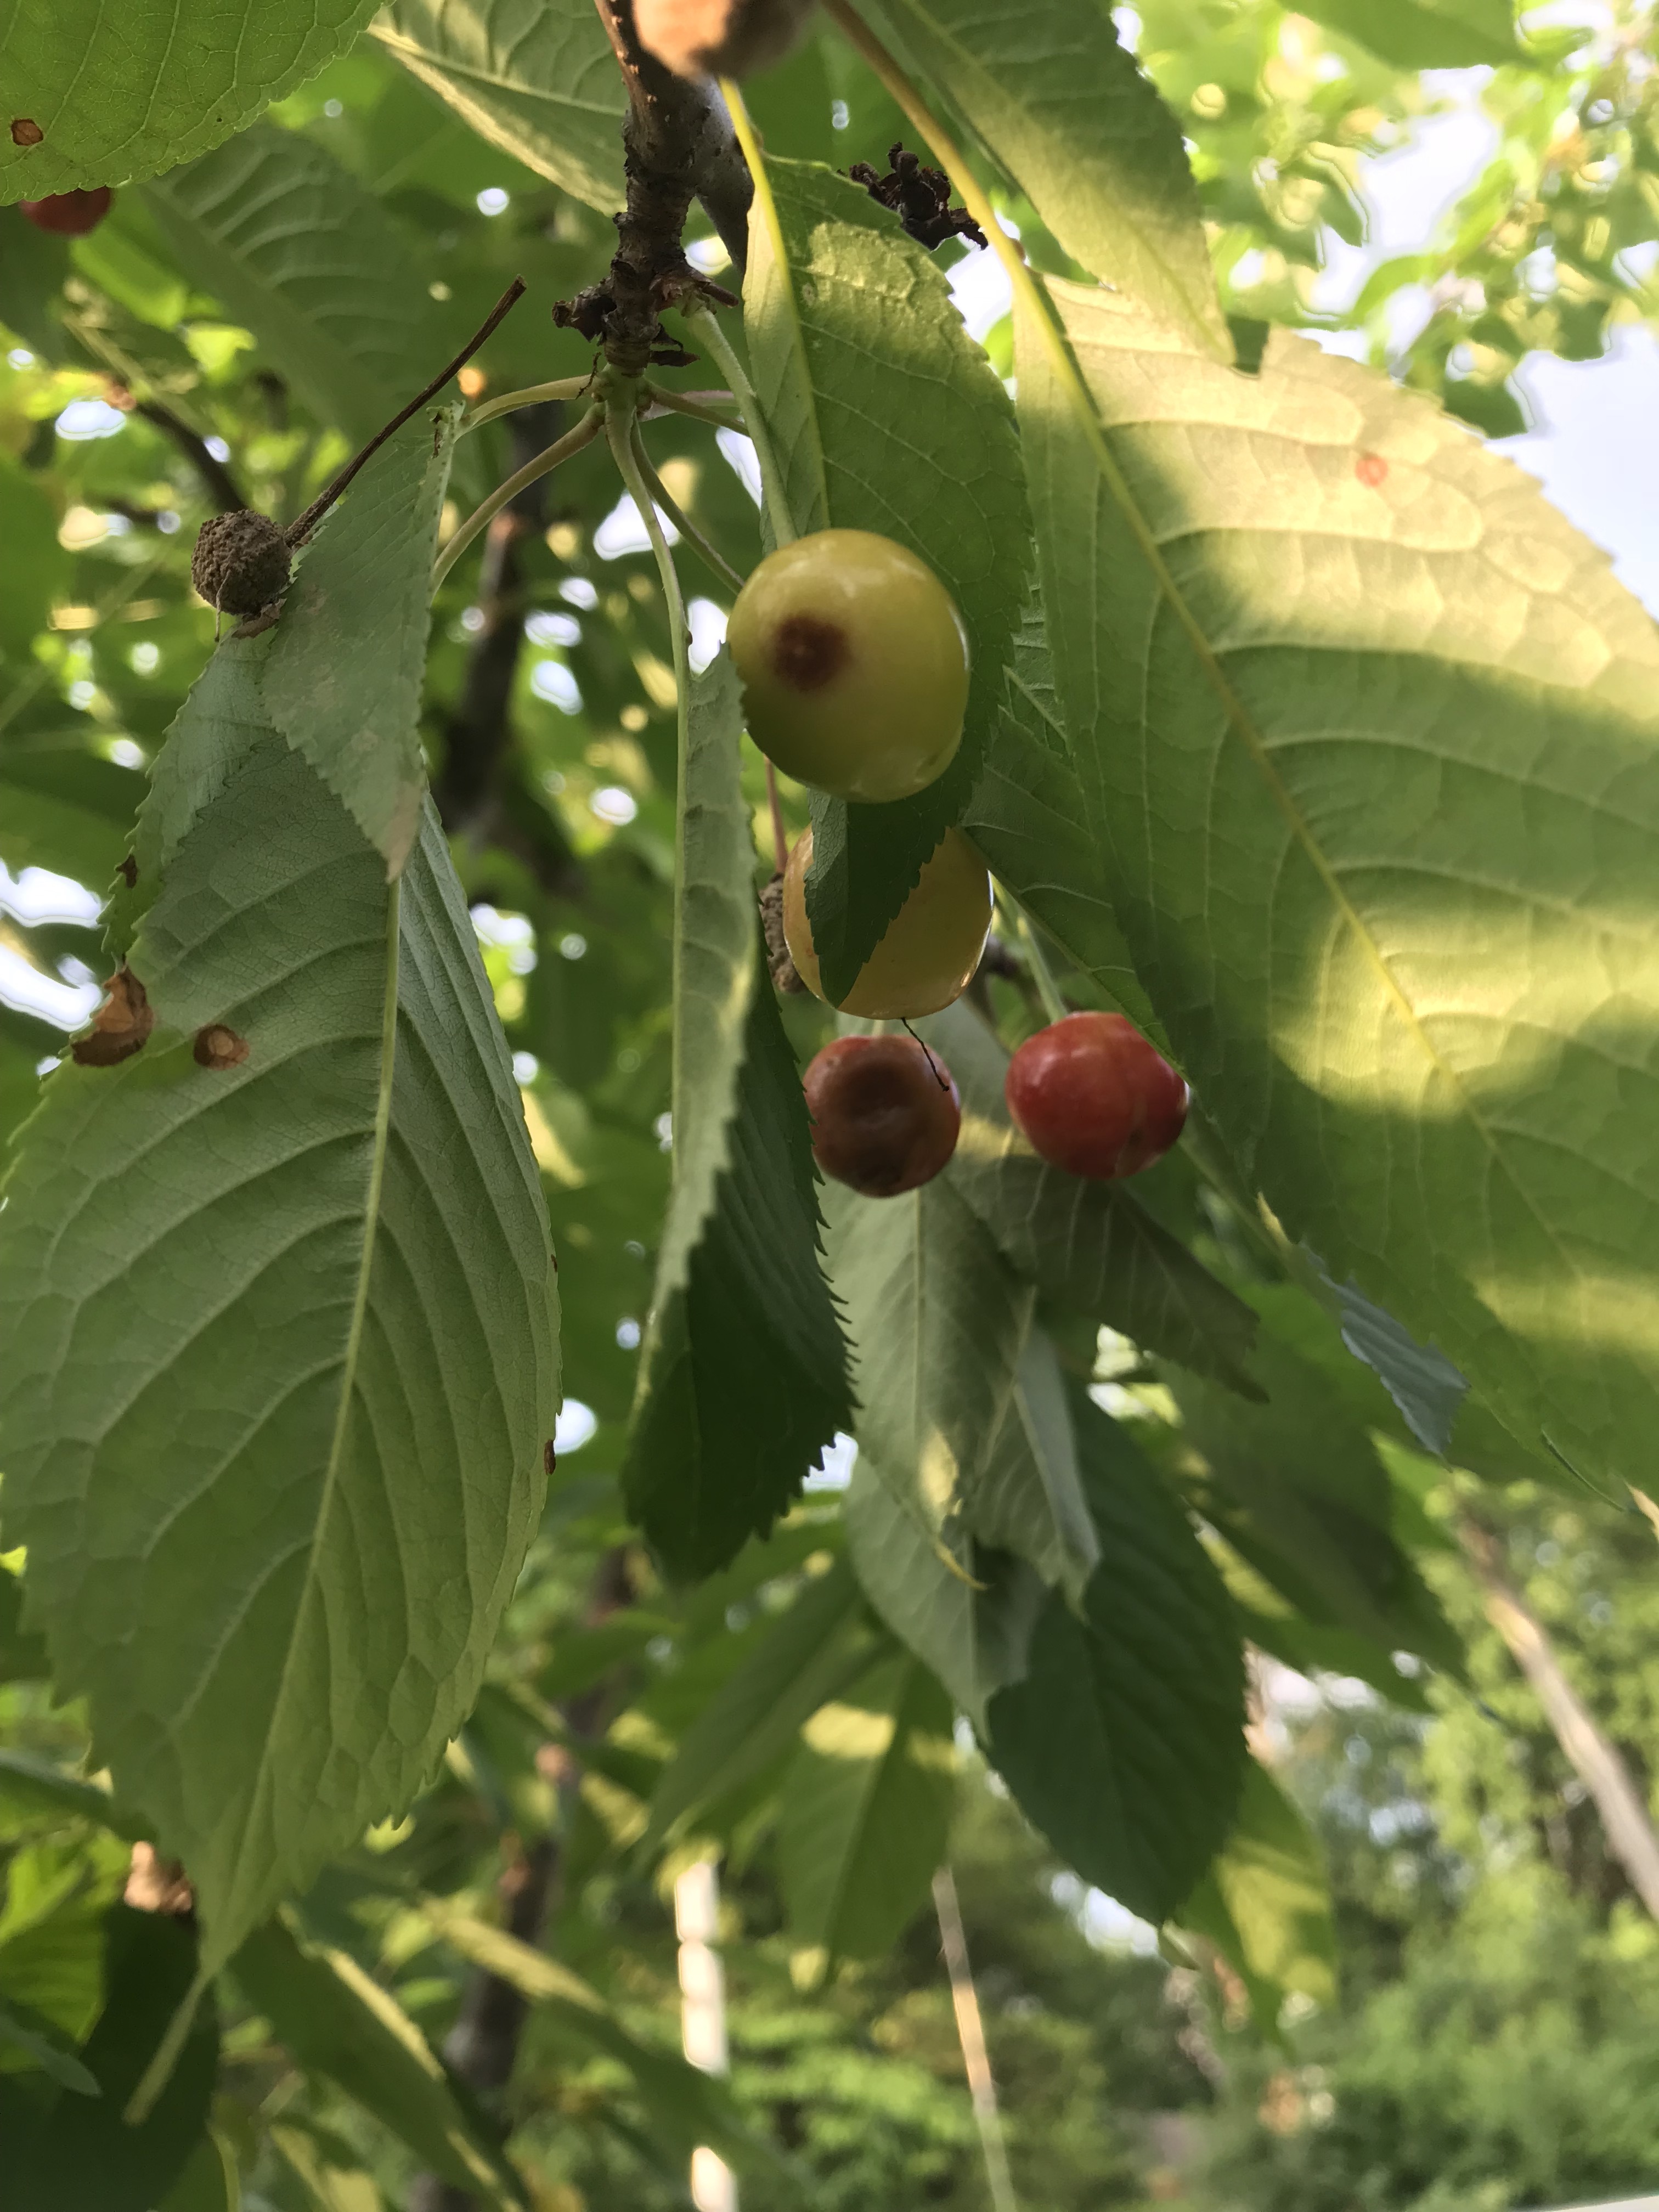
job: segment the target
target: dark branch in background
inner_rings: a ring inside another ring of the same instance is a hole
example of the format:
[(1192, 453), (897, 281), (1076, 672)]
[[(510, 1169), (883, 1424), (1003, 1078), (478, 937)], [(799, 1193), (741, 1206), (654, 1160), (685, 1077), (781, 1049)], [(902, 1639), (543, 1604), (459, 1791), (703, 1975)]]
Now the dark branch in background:
[(681, 79), (641, 49), (634, 29), (632, 0), (594, 0), (629, 93), (629, 107), (623, 126), (627, 206), (616, 219), (619, 239), (607, 280), (554, 308), (555, 323), (603, 343), (611, 365), (625, 375), (641, 375), (652, 364), (680, 365), (690, 359), (659, 323), (661, 311), (688, 296), (735, 306), (735, 295), (701, 277), (685, 259), (681, 237), (691, 200), (699, 198), (741, 275), (746, 261), (747, 218), (754, 189), (723, 100), (712, 81)]
[[(520, 1991), (487, 1970), (477, 1969), (470, 1975), (459, 2014), (444, 2046), (444, 2057), (453, 2072), (495, 2112), (514, 2071), (528, 2007)], [(549, 1741), (538, 1754), (538, 1768), (556, 1784), (557, 1802), (555, 1832), (520, 1852), (500, 1879), (499, 1888), (507, 1931), (528, 1945), (540, 1945), (560, 1875), (562, 1843), (574, 1819), (580, 1784), (580, 1764), (564, 1745)], [(626, 1548), (617, 1546), (599, 1561), (583, 1623), (592, 1627), (631, 1602), (635, 1595)], [(609, 1718), (622, 1683), (617, 1673), (561, 1708), (562, 1717), (573, 1739), (595, 1737)], [(408, 2212), (472, 2212), (476, 2201), (470, 2192), (428, 2173), (418, 2176), (408, 2197)]]
[(248, 504), (229, 469), (211, 453), (204, 439), (177, 415), (158, 400), (133, 400), (130, 410), (152, 424), (169, 438), (201, 477), (219, 513), (243, 510)]
[[(551, 813), (526, 790), (514, 750), (510, 712), (513, 690), (524, 646), (523, 551), (526, 542), (545, 527), (548, 478), (537, 479), (493, 520), (486, 534), (477, 592), (483, 623), (469, 653), (462, 689), (446, 724), (446, 755), (434, 786), (434, 798), (448, 833), (504, 849), (522, 861), (550, 896), (579, 898), (586, 887), (580, 869)], [(515, 471), (558, 435), (565, 410), (553, 403), (521, 410), (507, 420)]]

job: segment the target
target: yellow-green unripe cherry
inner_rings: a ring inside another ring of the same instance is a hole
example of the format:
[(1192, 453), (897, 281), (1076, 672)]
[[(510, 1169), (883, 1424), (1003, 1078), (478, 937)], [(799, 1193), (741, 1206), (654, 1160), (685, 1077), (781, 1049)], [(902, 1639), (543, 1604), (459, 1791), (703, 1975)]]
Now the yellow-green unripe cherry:
[(830, 528), (777, 550), (758, 565), (738, 597), (729, 623), (727, 643), (744, 687), (748, 727), (757, 745), (789, 776), (844, 799), (881, 803), (908, 797), (933, 781), (949, 764), (959, 746), (969, 690), (969, 654), (966, 635), (953, 600), (931, 568), (904, 548), (878, 533)]
[[(922, 869), (918, 882), (840, 1003), (842, 1012), (872, 1018), (914, 1018), (941, 1010), (960, 995), (978, 967), (992, 917), (990, 879), (985, 866), (961, 833), (951, 829)], [(823, 989), (805, 904), (805, 884), (812, 854), (812, 832), (809, 828), (792, 849), (784, 878), (783, 916), (786, 940), (798, 971), (811, 993), (834, 1004)]]

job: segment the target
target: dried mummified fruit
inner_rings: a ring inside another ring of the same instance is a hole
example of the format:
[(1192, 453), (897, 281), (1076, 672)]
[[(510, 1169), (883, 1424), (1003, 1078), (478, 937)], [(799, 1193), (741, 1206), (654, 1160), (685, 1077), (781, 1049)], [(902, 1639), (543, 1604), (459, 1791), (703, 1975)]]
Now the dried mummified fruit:
[(803, 29), (811, 13), (813, 0), (635, 0), (635, 22), (638, 38), (647, 51), (681, 76), (725, 76), (739, 77), (782, 59)]
[(275, 522), (258, 510), (245, 508), (210, 517), (201, 526), (192, 560), (191, 581), (198, 594), (219, 612), (251, 617), (283, 596), (289, 582), (291, 562), (289, 538)]

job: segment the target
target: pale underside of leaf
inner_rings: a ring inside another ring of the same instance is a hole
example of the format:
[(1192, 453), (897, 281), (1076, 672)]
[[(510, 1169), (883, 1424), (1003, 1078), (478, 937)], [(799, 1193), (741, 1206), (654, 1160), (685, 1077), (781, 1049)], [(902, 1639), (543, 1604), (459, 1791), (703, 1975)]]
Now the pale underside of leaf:
[(615, 59), (591, 0), (391, 0), (373, 25), (373, 35), (414, 75), (454, 108), (479, 135), (603, 214), (613, 212), (623, 197), (621, 127), (627, 105)]
[(0, 203), (145, 178), (214, 147), (345, 49), (374, 9), (376, 0), (172, 0), (165, 6), (94, 0), (27, 0), (10, 10), (0, 41), (0, 82), (4, 84), (7, 119), (28, 118), (43, 133), (38, 143), (21, 146), (10, 129), (0, 135)]
[[(94, 1732), (121, 1790), (188, 1866), (204, 1910), (209, 1966), (223, 1959), (280, 1894), (413, 1793), (466, 1710), (538, 1510), (556, 1389), (544, 1214), (515, 1092), (447, 850), (430, 815), (399, 890), (387, 890), (383, 862), (308, 765), (272, 734), (258, 742), (179, 846), (131, 951), (158, 1021), (144, 1052), (112, 1070), (60, 1069), (10, 1178), (0, 1278), (10, 1357), (1, 1399), (8, 1531), (30, 1548), (30, 1590), (64, 1686), (90, 1696)], [(199, 1066), (191, 1041), (204, 1023), (228, 1026), (249, 1048), (231, 1070)]]
[(1521, 1438), (1614, 1479), (1644, 1463), (1659, 1370), (1659, 1309), (1650, 1261), (1659, 1221), (1659, 945), (1653, 910), (1659, 818), (1659, 640), (1645, 615), (1529, 481), (1421, 400), (1294, 338), (1275, 338), (1259, 380), (1201, 362), (1108, 294), (1052, 287), (1097, 413), (1091, 421), (1033, 315), (1021, 317), (1021, 392), (1059, 686), (1091, 823), (1118, 875), (1115, 900), (1141, 974), (1203, 1101), (1289, 1231), (1456, 1365)]
[(144, 198), (183, 266), (257, 337), (266, 357), (287, 376), (324, 421), (337, 423), (355, 443), (366, 443), (442, 361), (445, 349), (422, 270), (384, 204), (312, 140), (263, 124), (228, 144), (144, 187)]

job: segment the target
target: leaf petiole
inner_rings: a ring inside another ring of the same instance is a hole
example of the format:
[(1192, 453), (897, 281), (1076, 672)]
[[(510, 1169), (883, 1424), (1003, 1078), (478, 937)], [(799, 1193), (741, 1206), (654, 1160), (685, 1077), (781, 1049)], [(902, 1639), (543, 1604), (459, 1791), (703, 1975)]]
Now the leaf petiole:
[[(780, 547), (793, 543), (798, 536), (758, 399), (742, 365), (711, 309), (690, 307), (683, 312), (688, 328), (705, 344), (726, 376), (741, 410), (744, 427), (755, 447), (759, 465), (765, 504), (775, 542)], [(746, 152), (754, 143), (744, 116), (738, 122), (740, 135), (747, 134)], [(757, 145), (749, 155), (752, 162), (760, 159)], [(740, 115), (740, 103), (733, 118)]]
[(489, 422), (514, 411), (536, 404), (579, 398), (590, 392), (593, 380), (591, 375), (559, 380), (505, 393), (471, 411), (459, 429), (458, 437), (464, 437)]
[(718, 428), (736, 428), (741, 427), (735, 412), (739, 404), (732, 393), (684, 394), (665, 389), (647, 381), (643, 389), (643, 397), (650, 407), (660, 407), (711, 424)]
[(668, 491), (649, 459), (635, 416), (631, 427), (630, 447), (656, 505), (667, 514), (680, 534), (701, 556), (708, 567), (735, 592), (742, 591), (744, 579), (690, 520)]
[(441, 551), (433, 571), (432, 588), (434, 594), (461, 555), (502, 508), (526, 488), (595, 440), (605, 425), (605, 415), (603, 406), (595, 404), (575, 427), (504, 482), (461, 524)]

